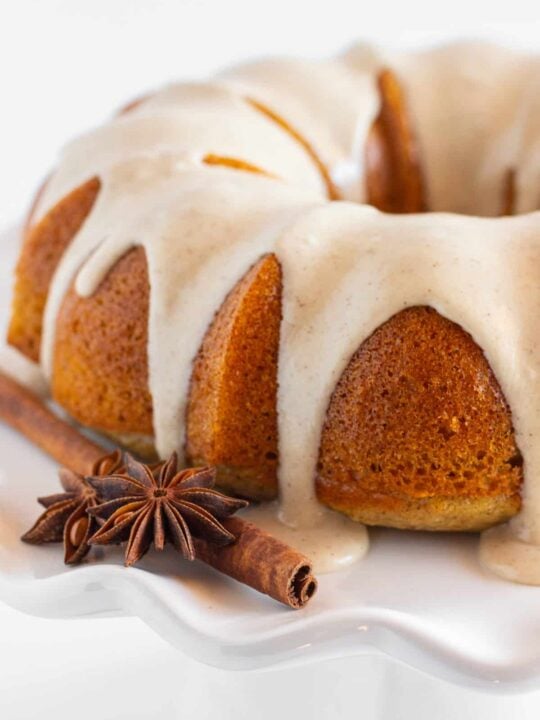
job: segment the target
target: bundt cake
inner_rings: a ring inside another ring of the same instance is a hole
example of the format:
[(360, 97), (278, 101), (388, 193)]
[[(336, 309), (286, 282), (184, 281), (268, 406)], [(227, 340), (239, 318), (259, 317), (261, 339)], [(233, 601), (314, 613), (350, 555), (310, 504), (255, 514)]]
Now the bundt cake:
[[(468, 43), (411, 54), (388, 55), (362, 45), (328, 61), (269, 60), (236, 67), (208, 83), (174, 85), (132, 103), (108, 123), (69, 144), (31, 209), (17, 270), (8, 343), (42, 369), (54, 400), (82, 425), (101, 431), (144, 456), (180, 451), (188, 464), (216, 464), (222, 488), (261, 502), (277, 498), (282, 529), (326, 566), (342, 564), (367, 549), (364, 524), (427, 530), (483, 530), (512, 519), (509, 525), (483, 536), (483, 559), (500, 573), (540, 584), (540, 559), (524, 567), (540, 537), (540, 346), (536, 320), (540, 298), (540, 213), (540, 61), (489, 45)], [(260, 522), (276, 522), (261, 508), (254, 510)]]

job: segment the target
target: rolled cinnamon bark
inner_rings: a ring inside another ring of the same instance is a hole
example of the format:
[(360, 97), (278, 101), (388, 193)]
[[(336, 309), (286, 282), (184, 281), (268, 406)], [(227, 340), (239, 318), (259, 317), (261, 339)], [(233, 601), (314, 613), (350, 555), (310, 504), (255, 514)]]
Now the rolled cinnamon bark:
[(94, 462), (106, 452), (101, 446), (86, 438), (73, 427), (53, 413), (37, 396), (4, 374), (0, 373), (0, 417), (8, 424), (29, 439), (57, 461), (61, 465), (83, 474), (89, 472)]
[(236, 538), (235, 542), (227, 546), (219, 546), (195, 539), (196, 557), (229, 576), (295, 609), (303, 607), (316, 592), (317, 584), (310, 561), (302, 554), (253, 524), (238, 517), (233, 517), (220, 521)]
[[(310, 561), (300, 553), (256, 526), (235, 516), (221, 521), (235, 535), (236, 541), (230, 545), (218, 546), (195, 538), (196, 558), (210, 565), (219, 571), (295, 609), (303, 607), (315, 593), (317, 587)], [(44, 450), (63, 466), (81, 474), (89, 473), (95, 462), (107, 452), (104, 448), (85, 437), (67, 422), (58, 417), (35, 395), (0, 372), (0, 418)]]

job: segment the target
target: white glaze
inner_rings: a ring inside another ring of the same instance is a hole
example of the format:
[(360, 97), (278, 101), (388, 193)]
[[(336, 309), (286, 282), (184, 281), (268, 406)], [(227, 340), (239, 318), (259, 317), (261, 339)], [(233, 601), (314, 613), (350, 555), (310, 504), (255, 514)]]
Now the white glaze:
[[(539, 302), (540, 214), (495, 220), (450, 215), (388, 216), (354, 203), (325, 203), (320, 175), (302, 146), (244, 101), (246, 93), (265, 102), (298, 128), (339, 178), (339, 169), (358, 162), (376, 108), (374, 97), (376, 70), (384, 60), (357, 47), (338, 61), (313, 63), (271, 61), (227, 73), (225, 84), (174, 86), (149, 99), (130, 114), (71, 144), (41, 201), (38, 216), (66, 192), (96, 173), (103, 184), (94, 208), (60, 262), (45, 311), (42, 366), (51, 377), (56, 318), (64, 296), (74, 278), (79, 294), (91, 295), (112, 265), (131, 247), (142, 244), (146, 251), (150, 276), (149, 367), (157, 448), (162, 455), (183, 447), (185, 407), (192, 362), (214, 314), (229, 291), (255, 261), (268, 251), (277, 254), (283, 270), (283, 312), (278, 377), (280, 516), (282, 532), (316, 557), (320, 568), (336, 567), (366, 552), (368, 538), (363, 528), (318, 505), (313, 484), (321, 430), (332, 390), (355, 350), (379, 325), (404, 307), (428, 304), (469, 331), (484, 350), (511, 406), (518, 444), (524, 456), (526, 477), (523, 512), (511, 525), (511, 532), (528, 542), (540, 545), (540, 404), (540, 347), (536, 321)], [(537, 178), (540, 161), (536, 154), (540, 130), (526, 113), (515, 117), (515, 103), (529, 85), (529, 61), (513, 62), (514, 55), (488, 47), (470, 46), (399, 58), (398, 69), (407, 92), (426, 168), (431, 206), (490, 215), (500, 213), (504, 176), (527, 146), (533, 148), (533, 161), (524, 157), (518, 173), (516, 207), (528, 210), (538, 207), (525, 178)], [(254, 164), (280, 179), (204, 165), (201, 161), (209, 152)], [(477, 70), (479, 61), (505, 73), (499, 87)], [(350, 175), (341, 171), (343, 194), (353, 193)], [(483, 558), (498, 572), (504, 563), (483, 551)], [(256, 517), (275, 528), (277, 523), (264, 512)], [(461, 116), (470, 103), (475, 121)], [(522, 572), (518, 553), (514, 553), (517, 577)], [(505, 96), (515, 81), (520, 90)]]
[(166, 88), (143, 102), (128, 113), (115, 118), (107, 124), (71, 142), (64, 148), (59, 166), (47, 184), (34, 214), (36, 221), (53, 205), (73, 189), (92, 177), (134, 157), (171, 154), (198, 165), (207, 154), (241, 159), (288, 183), (319, 193), (321, 197), (326, 197), (326, 189), (319, 173), (306, 151), (292, 138), (266, 117), (252, 108), (239, 94), (234, 94), (226, 88), (215, 84), (183, 84)]
[(522, 540), (514, 530), (511, 524), (507, 523), (492, 528), (482, 533), (480, 544), (480, 560), (485, 567), (508, 580), (524, 584), (540, 585), (540, 545)]
[(323, 60), (281, 59), (248, 63), (227, 71), (223, 76), (228, 85), (242, 94), (266, 104), (302, 133), (322, 161), (329, 169), (342, 198), (362, 202), (365, 198), (363, 163), (365, 138), (379, 107), (379, 98), (376, 84), (377, 68), (382, 63), (379, 54), (368, 46), (363, 45), (350, 55), (355, 59), (354, 67), (348, 57)]
[(313, 564), (314, 570), (318, 573), (332, 572), (353, 564), (367, 553), (369, 546), (368, 530), (363, 525), (353, 522), (343, 515), (332, 511), (320, 505), (309, 504), (310, 511), (316, 510), (316, 522), (312, 522), (312, 518), (305, 518), (299, 513), (295, 514), (293, 526), (284, 520), (278, 501), (249, 506), (241, 513), (244, 517), (308, 556)]

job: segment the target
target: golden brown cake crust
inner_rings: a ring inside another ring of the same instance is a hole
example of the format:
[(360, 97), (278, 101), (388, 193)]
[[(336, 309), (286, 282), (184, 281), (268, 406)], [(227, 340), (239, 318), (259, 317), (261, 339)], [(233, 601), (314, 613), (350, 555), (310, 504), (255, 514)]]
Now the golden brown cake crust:
[(261, 259), (237, 285), (227, 298), (207, 333), (194, 365), (187, 416), (187, 456), (194, 464), (209, 463), (218, 466), (220, 484), (231, 491), (259, 499), (271, 499), (277, 495), (277, 412), (276, 408), (278, 351), (281, 314), (281, 269), (275, 256), (269, 255)]
[(152, 404), (148, 387), (147, 334), (149, 291), (146, 257), (143, 248), (135, 248), (129, 252), (113, 267), (95, 293), (89, 298), (79, 297), (72, 287), (63, 302), (57, 321), (53, 369), (52, 391), (54, 399), (82, 424), (113, 434), (131, 433), (152, 435)]
[(51, 279), (64, 251), (69, 244), (90, 211), (99, 191), (100, 183), (97, 178), (93, 178), (73, 191), (52, 208), (39, 223), (27, 230), (18, 263), (15, 272), (15, 283), (10, 324), (8, 331), (8, 342), (35, 362), (39, 357), (42, 327), (42, 318)]
[[(187, 452), (193, 463), (210, 463), (219, 466), (219, 483), (234, 492), (259, 499), (276, 497), (277, 433), (276, 395), (277, 387), (277, 359), (281, 313), (281, 268), (274, 256), (266, 256), (255, 265), (230, 293), (208, 331), (194, 365), (187, 419)], [(82, 424), (107, 433), (146, 455), (152, 453), (152, 404), (148, 387), (147, 338), (149, 291), (146, 257), (142, 248), (134, 248), (117, 263), (90, 298), (79, 297), (72, 287), (64, 300), (57, 319), (52, 388), (54, 399)]]
[(415, 307), (400, 312), (376, 330), (353, 357), (335, 389), (330, 403), (322, 436), (317, 479), (317, 494), (320, 501), (367, 524), (434, 530), (476, 530), (507, 519), (519, 510), (522, 478), (522, 461), (515, 443), (509, 410), (498, 384), (481, 350), (466, 331), (429, 308)]
[(404, 93), (396, 76), (389, 70), (383, 70), (378, 77), (379, 92), (381, 100), (380, 111), (373, 123), (367, 138), (364, 154), (365, 158), (367, 202), (380, 210), (390, 213), (408, 213), (423, 212), (427, 210), (425, 186), (416, 140), (411, 126)]

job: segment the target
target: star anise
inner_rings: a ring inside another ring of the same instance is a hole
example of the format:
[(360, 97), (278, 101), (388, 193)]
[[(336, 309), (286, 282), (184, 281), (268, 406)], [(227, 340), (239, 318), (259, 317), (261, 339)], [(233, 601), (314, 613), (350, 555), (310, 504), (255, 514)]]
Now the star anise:
[(139, 561), (153, 543), (156, 549), (162, 550), (167, 542), (171, 542), (184, 557), (190, 560), (196, 559), (193, 538), (200, 538), (219, 545), (233, 543), (236, 537), (219, 522), (247, 505), (246, 501), (231, 498), (212, 489), (215, 481), (215, 469), (210, 467), (179, 469), (177, 456), (174, 452), (169, 460), (153, 467), (138, 462), (128, 454), (124, 454), (124, 466), (121, 471), (111, 472), (108, 476), (87, 478), (89, 483), (96, 491), (102, 503), (89, 508), (89, 514), (103, 521), (103, 526), (88, 540), (92, 544), (106, 544), (126, 542), (125, 563), (128, 567)]
[[(87, 510), (98, 503), (96, 492), (84, 476), (65, 468), (60, 468), (59, 475), (61, 484), (65, 492), (39, 498), (38, 501), (45, 509), (31, 529), (22, 536), (23, 541), (33, 544), (41, 544), (64, 541), (64, 563), (75, 564), (81, 561), (90, 550), (89, 537), (99, 528), (95, 518), (88, 515)], [(121, 470), (122, 454), (118, 450), (97, 460), (92, 467), (92, 476), (106, 475)]]

